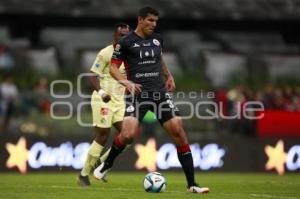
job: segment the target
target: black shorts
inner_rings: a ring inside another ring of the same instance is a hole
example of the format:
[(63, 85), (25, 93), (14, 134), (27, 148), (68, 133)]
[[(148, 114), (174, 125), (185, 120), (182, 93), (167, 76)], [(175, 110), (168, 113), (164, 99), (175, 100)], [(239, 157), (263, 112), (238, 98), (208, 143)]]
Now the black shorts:
[(152, 111), (156, 116), (157, 119), (160, 123), (162, 125), (167, 121), (176, 116), (180, 116), (178, 108), (174, 105), (172, 98), (172, 97), (169, 93), (161, 92), (143, 92), (139, 95), (135, 96), (126, 96), (126, 102), (125, 117), (127, 116), (131, 116), (135, 117), (141, 122), (148, 111)]

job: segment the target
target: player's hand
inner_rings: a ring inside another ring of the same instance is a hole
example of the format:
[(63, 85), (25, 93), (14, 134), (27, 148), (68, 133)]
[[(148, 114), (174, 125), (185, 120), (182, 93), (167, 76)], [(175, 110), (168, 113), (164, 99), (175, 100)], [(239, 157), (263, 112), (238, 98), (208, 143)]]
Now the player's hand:
[(102, 96), (102, 100), (106, 103), (110, 101), (111, 100), (111, 96), (107, 94), (105, 94)]
[(172, 92), (175, 91), (176, 87), (175, 82), (172, 76), (169, 76), (165, 82), (165, 86), (168, 92)]
[(142, 85), (140, 84), (136, 84), (132, 82), (128, 81), (126, 81), (125, 86), (128, 91), (132, 94), (137, 94), (141, 93), (142, 89)]
[(108, 94), (102, 89), (101, 88), (98, 92), (98, 93), (102, 99), (105, 103), (109, 102), (111, 100), (111, 96)]

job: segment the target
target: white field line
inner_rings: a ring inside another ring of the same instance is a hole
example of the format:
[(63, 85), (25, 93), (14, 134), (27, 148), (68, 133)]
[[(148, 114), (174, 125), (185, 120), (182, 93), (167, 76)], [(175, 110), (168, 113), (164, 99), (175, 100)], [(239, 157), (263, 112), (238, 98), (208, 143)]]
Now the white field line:
[(250, 196), (262, 198), (269, 198), (284, 199), (300, 199), (297, 197), (282, 196), (271, 195), (269, 194), (250, 194)]

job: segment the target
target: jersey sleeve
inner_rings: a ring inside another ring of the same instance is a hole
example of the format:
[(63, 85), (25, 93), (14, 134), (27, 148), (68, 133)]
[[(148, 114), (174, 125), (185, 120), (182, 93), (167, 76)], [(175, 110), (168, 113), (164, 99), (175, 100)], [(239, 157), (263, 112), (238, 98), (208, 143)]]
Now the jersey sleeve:
[(91, 71), (99, 75), (102, 75), (103, 70), (106, 64), (107, 60), (106, 61), (105, 56), (103, 52), (104, 51), (100, 51), (97, 55), (96, 59), (94, 61), (93, 65), (91, 67), (90, 71)]
[(164, 44), (163, 37), (159, 34), (158, 33), (156, 37), (159, 42), (159, 44), (161, 47), (161, 56), (163, 53)]
[(126, 44), (124, 40), (122, 38), (118, 44), (116, 44), (113, 54), (112, 53), (111, 63), (120, 66), (124, 60), (126, 55), (126, 50), (125, 52), (126, 46)]
[(164, 43), (163, 38), (160, 34), (159, 38), (162, 50), (164, 47)]

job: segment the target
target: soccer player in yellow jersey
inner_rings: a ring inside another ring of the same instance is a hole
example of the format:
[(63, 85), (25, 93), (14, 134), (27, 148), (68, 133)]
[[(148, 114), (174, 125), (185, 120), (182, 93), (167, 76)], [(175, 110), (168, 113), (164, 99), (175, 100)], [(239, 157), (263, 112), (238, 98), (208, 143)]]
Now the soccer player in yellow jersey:
[[(89, 77), (94, 88), (94, 91), (92, 95), (91, 103), (93, 118), (93, 124), (95, 127), (95, 138), (89, 149), (84, 166), (78, 177), (78, 184), (82, 186), (90, 186), (89, 175), (99, 158), (102, 163), (108, 155), (109, 149), (100, 159), (100, 155), (109, 136), (110, 129), (113, 125), (120, 133), (125, 110), (124, 92), (126, 88), (112, 78), (109, 72), (109, 68), (111, 59), (114, 49), (121, 38), (129, 33), (129, 26), (124, 23), (119, 23), (115, 25), (112, 44), (102, 49), (98, 54), (91, 68), (92, 75)], [(123, 63), (120, 68), (120, 72), (126, 77)]]

